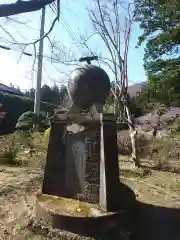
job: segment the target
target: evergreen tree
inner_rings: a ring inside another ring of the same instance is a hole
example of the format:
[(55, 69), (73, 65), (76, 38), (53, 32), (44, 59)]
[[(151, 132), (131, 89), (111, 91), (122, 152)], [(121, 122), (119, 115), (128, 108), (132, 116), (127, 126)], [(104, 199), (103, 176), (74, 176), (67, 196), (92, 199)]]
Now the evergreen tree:
[(180, 7), (179, 0), (174, 0), (170, 1), (166, 0), (135, 0), (135, 19), (140, 22), (140, 27), (143, 31), (143, 34), (139, 38), (139, 45), (146, 43), (144, 59), (145, 63), (144, 65), (149, 79), (148, 92), (154, 101), (158, 101), (166, 104), (167, 105), (173, 104), (180, 105), (180, 56), (179, 52), (180, 48)]

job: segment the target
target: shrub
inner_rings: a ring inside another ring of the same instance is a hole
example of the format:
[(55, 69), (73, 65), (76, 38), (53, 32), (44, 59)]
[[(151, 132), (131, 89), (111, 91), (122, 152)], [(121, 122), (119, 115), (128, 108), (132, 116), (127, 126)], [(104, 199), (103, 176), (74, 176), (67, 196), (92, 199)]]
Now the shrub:
[(44, 140), (43, 138), (43, 134), (38, 132), (34, 132), (32, 133), (28, 131), (18, 131), (14, 133), (6, 135), (0, 137), (0, 164), (7, 165), (5, 164), (12, 165), (27, 166), (32, 166), (43, 167), (45, 162), (47, 151), (47, 144)]
[(2, 111), (2, 108), (3, 106), (4, 105), (0, 104), (0, 124), (1, 122), (4, 118), (6, 114), (6, 113)]
[[(129, 131), (119, 131), (117, 135), (117, 141), (119, 154), (123, 155), (127, 155), (130, 156), (132, 152), (132, 148), (131, 141), (129, 134)], [(143, 132), (138, 131), (137, 139), (138, 145), (138, 151), (140, 155), (140, 156), (144, 155), (144, 152), (146, 152), (146, 148), (151, 142), (151, 137), (145, 133)]]
[(15, 140), (15, 136), (13, 133), (13, 135), (5, 137), (6, 136), (1, 137), (0, 140), (1, 151), (0, 152), (0, 163), (6, 164), (10, 164), (12, 165), (16, 164), (15, 158), (17, 153), (17, 150)]
[(49, 128), (45, 130), (44, 135), (45, 140), (48, 140), (50, 135), (50, 128)]
[(33, 126), (36, 122), (36, 116), (33, 112), (29, 111), (24, 113), (19, 117), (19, 118), (15, 127), (16, 127), (17, 130), (29, 130), (33, 128)]
[(152, 143), (148, 148), (146, 154), (150, 161), (152, 161), (154, 166), (158, 169), (163, 169), (165, 170), (170, 169), (173, 171), (180, 167), (179, 165), (180, 153), (180, 144), (179, 140), (174, 139), (170, 137), (162, 137), (164, 138), (155, 139)]
[(28, 130), (28, 131), (32, 129), (34, 124), (38, 123), (39, 125), (39, 130), (42, 131), (48, 127), (48, 119), (46, 117), (43, 113), (40, 113), (38, 122), (37, 119), (37, 118), (35, 113), (30, 111), (23, 113), (19, 118), (16, 125), (16, 129), (19, 130), (23, 131), (24, 130)]
[(176, 126), (173, 126), (175, 127), (171, 129), (171, 132), (172, 136), (178, 136), (180, 133), (180, 121), (179, 118), (176, 122)]
[[(2, 121), (2, 123), (0, 127), (0, 132), (3, 133), (9, 133), (14, 132), (16, 123), (17, 123), (19, 117), (25, 112), (29, 111), (33, 111), (34, 105), (34, 100), (30, 99), (30, 98), (14, 95), (9, 94), (0, 92), (0, 101), (3, 105), (2, 110), (5, 112), (7, 112), (6, 116)], [(55, 108), (53, 105), (44, 103), (41, 103), (41, 111), (48, 112), (52, 115), (53, 111)]]
[(129, 131), (127, 130), (123, 131), (118, 132), (117, 137), (118, 150), (119, 154), (126, 155), (130, 155), (132, 151), (131, 143), (129, 133)]

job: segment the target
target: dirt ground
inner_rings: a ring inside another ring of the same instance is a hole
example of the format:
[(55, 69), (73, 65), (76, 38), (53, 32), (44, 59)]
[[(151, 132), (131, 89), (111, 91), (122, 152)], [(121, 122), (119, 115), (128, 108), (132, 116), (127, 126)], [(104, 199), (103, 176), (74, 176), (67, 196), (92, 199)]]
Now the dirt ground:
[[(34, 214), (34, 210), (37, 192), (41, 189), (42, 179), (42, 169), (35, 169), (28, 167), (21, 167), (1, 166), (0, 169), (0, 239), (5, 240), (23, 240), (30, 239), (34, 240), (47, 239), (59, 239), (49, 234), (44, 234), (41, 230), (31, 231), (31, 220)], [(127, 184), (135, 191), (137, 199), (139, 201), (157, 206), (173, 208), (180, 208), (180, 177), (175, 174), (155, 171), (133, 170), (131, 163), (120, 162), (121, 168), (121, 181)]]
[[(76, 234), (66, 232), (44, 227), (38, 223), (36, 223), (35, 217), (35, 213), (36, 195), (42, 186), (42, 177), (43, 173), (41, 169), (26, 167), (22, 167), (2, 166), (1, 164), (0, 171), (0, 235), (0, 240), (33, 240), (58, 239), (77, 240), (82, 239), (87, 240), (91, 240), (95, 239), (99, 240), (102, 238), (93, 238), (80, 236)], [(123, 240), (127, 240), (130, 238), (124, 237)], [(109, 237), (104, 239), (110, 239)]]
[(40, 169), (33, 169), (21, 167), (15, 167), (1, 166), (0, 169), (0, 239), (4, 240), (5, 239), (13, 239), (11, 240), (20, 239), (42, 239), (35, 235), (30, 231), (29, 231), (27, 227), (33, 215), (33, 210), (35, 203), (35, 196), (40, 187), (40, 183), (42, 178), (42, 173)]
[(151, 170), (150, 168), (144, 169), (134, 169), (132, 164), (128, 158), (122, 157), (120, 160), (120, 178), (122, 182), (126, 184), (133, 189), (136, 195), (136, 199), (144, 203), (153, 204), (157, 206), (167, 207), (172, 208), (180, 208), (180, 175), (178, 174), (168, 172)]
[[(135, 230), (139, 233), (132, 239), (147, 240), (151, 239), (155, 240), (164, 239), (180, 240), (179, 225), (180, 227), (180, 212), (172, 217), (170, 216), (169, 211), (177, 212), (178, 208), (180, 208), (180, 177), (178, 174), (160, 171), (156, 171), (149, 168), (147, 169), (134, 169), (132, 164), (127, 157), (123, 157), (121, 156), (119, 160), (120, 168), (120, 180), (134, 190), (137, 199), (140, 203), (136, 209), (134, 222)], [(37, 163), (39, 158), (45, 160), (46, 151), (42, 150), (44, 143), (38, 140), (39, 145), (36, 147), (36, 151), (32, 154), (31, 163), (26, 166), (20, 165), (15, 166), (4, 164), (0, 162), (0, 240), (26, 240), (65, 239), (62, 236), (63, 233), (51, 229), (43, 228), (34, 222), (36, 195), (39, 190), (41, 190), (43, 174), (42, 167), (39, 167), (38, 164), (32, 164), (32, 162)], [(68, 239), (80, 239), (74, 235), (67, 238)], [(175, 237), (168, 238), (170, 234)], [(124, 237), (125, 240), (129, 239), (128, 237)], [(169, 227), (171, 223), (174, 227)], [(148, 235), (146, 231), (150, 231)], [(85, 237), (83, 239), (91, 239)], [(5, 142), (4, 146), (8, 144)]]

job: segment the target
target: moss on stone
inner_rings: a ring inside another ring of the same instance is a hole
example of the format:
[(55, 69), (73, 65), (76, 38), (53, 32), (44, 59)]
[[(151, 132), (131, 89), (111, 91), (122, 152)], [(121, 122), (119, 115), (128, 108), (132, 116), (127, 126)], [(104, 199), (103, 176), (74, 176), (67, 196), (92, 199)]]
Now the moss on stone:
[(72, 216), (87, 217), (98, 217), (98, 216), (111, 214), (111, 212), (108, 212), (102, 209), (101, 208), (98, 204), (92, 204), (85, 202), (80, 201), (75, 199), (70, 198), (66, 198), (48, 195), (43, 194), (38, 196), (38, 201), (44, 205), (44, 207), (48, 208), (49, 210), (53, 210), (53, 212), (57, 212), (58, 213)]

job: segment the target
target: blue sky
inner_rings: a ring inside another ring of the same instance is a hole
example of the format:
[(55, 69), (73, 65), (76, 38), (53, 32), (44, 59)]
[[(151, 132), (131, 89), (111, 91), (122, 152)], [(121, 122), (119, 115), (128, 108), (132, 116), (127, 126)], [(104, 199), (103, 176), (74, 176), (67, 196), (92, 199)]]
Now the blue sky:
[[(35, 84), (37, 71), (32, 71), (32, 68), (34, 57), (23, 56), (20, 58), (21, 54), (21, 50), (19, 46), (12, 45), (11, 42), (14, 42), (13, 36), (18, 42), (30, 42), (37, 38), (39, 34), (40, 21), (41, 11), (25, 14), (12, 17), (16, 21), (23, 21), (26, 25), (15, 23), (4, 19), (0, 19), (0, 25), (10, 33), (10, 35), (4, 32), (1, 26), (0, 29), (0, 44), (13, 47), (14, 51), (7, 51), (0, 49), (0, 54), (1, 70), (0, 81), (8, 85), (11, 83), (17, 86), (24, 90), (36, 85)], [(92, 0), (61, 0), (61, 8), (62, 18), (60, 22), (56, 23), (56, 25), (49, 37), (58, 43), (62, 50), (66, 52), (73, 58), (77, 59), (83, 55), (87, 55), (87, 50), (77, 46), (72, 39), (72, 30), (77, 39), (80, 35), (87, 36), (94, 31), (88, 16), (87, 7), (94, 7), (89, 4), (92, 4)], [(144, 52), (143, 48), (136, 49), (137, 39), (141, 32), (140, 31), (138, 24), (134, 24), (132, 29), (128, 60), (128, 66), (129, 82), (130, 84), (147, 80), (146, 78), (143, 66), (143, 56)], [(51, 54), (51, 48), (48, 39), (45, 39), (44, 44), (44, 55), (50, 57), (46, 57), (43, 62), (43, 79), (42, 84), (53, 84), (55, 81), (57, 85), (65, 84), (68, 79), (68, 75), (74, 67), (58, 63), (51, 64), (50, 58)], [(94, 36), (89, 42), (89, 45), (92, 51), (95, 52), (108, 56), (108, 52), (99, 37)], [(45, 33), (49, 28), (55, 16), (55, 15), (51, 9), (47, 6), (46, 11), (46, 16)], [(33, 54), (34, 53), (33, 46), (31, 45), (26, 48), (26, 51)], [(108, 69), (104, 66), (102, 66), (109, 74), (112, 80), (112, 75)], [(37, 70), (37, 64), (33, 67)], [(70, 59), (66, 55), (67, 60)], [(71, 29), (69, 31), (69, 25)]]

